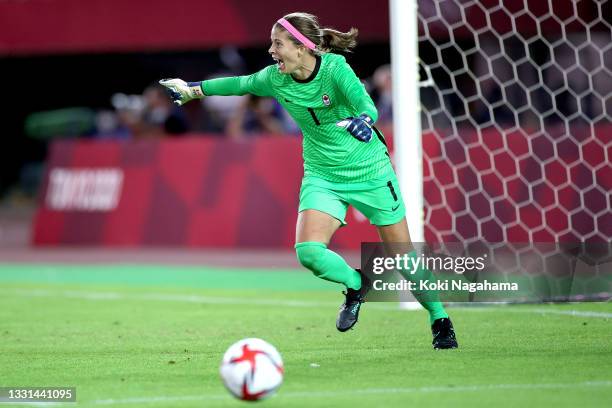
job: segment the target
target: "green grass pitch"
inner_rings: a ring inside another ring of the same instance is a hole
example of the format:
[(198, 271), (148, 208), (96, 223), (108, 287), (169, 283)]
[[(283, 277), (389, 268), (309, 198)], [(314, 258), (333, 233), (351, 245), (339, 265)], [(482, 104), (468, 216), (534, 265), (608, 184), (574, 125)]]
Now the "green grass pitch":
[[(335, 330), (336, 312), (342, 299), (339, 286), (318, 280), (303, 270), (227, 270), (199, 267), (100, 265), (36, 265), (4, 264), (0, 266), (0, 386), (76, 386), (77, 403), (59, 405), (73, 407), (232, 407), (249, 406), (229, 396), (219, 380), (218, 367), (223, 353), (230, 344), (245, 337), (261, 337), (276, 346), (285, 361), (285, 382), (276, 396), (255, 405), (263, 407), (535, 407), (540, 406), (573, 407), (609, 406), (612, 402), (612, 305), (603, 303), (449, 308), (461, 347), (457, 350), (433, 351), (426, 311), (402, 311), (393, 303), (365, 303), (356, 329), (342, 334)], [(23, 407), (29, 404), (1, 405)]]

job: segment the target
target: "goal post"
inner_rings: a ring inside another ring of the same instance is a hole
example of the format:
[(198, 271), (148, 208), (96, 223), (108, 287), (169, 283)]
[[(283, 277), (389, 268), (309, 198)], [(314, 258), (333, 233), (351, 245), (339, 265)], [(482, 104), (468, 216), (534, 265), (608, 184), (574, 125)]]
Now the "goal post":
[(390, 0), (391, 54), (391, 65), (392, 73), (394, 114), (393, 124), (395, 165), (401, 190), (405, 201), (407, 221), (412, 241), (417, 242), (424, 242), (424, 227), (421, 131), (419, 95), (418, 44), (417, 0)]

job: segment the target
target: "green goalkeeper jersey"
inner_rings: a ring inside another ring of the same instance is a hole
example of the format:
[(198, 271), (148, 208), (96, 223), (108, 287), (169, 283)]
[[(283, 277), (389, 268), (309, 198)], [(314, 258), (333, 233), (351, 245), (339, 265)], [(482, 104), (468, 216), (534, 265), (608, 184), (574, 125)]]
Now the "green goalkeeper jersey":
[(326, 53), (317, 58), (316, 67), (310, 77), (304, 80), (298, 80), (289, 75), (280, 73), (276, 65), (271, 65), (252, 75), (224, 78), (202, 81), (201, 86), (205, 95), (243, 95), (248, 93), (265, 97), (274, 97), (288, 112), (297, 123), (303, 134), (303, 148), (304, 172), (306, 176), (316, 176), (336, 183), (349, 183), (366, 181), (385, 177), (392, 169), (382, 135), (374, 134), (369, 144), (359, 141), (343, 128), (336, 125), (338, 121), (365, 113), (375, 121), (377, 117), (377, 110), (361, 82), (343, 56), (331, 53)]

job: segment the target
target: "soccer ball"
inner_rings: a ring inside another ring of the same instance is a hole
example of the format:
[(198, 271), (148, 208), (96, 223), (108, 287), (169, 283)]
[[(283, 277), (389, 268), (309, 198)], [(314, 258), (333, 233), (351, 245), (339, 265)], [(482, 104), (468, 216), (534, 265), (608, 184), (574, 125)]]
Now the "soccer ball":
[(225, 386), (234, 397), (246, 401), (257, 401), (273, 395), (280, 386), (283, 380), (284, 369), (281, 357), (277, 350), (271, 345), (263, 340), (256, 338), (248, 338), (239, 341), (230, 346), (223, 356), (220, 369), (220, 375)]

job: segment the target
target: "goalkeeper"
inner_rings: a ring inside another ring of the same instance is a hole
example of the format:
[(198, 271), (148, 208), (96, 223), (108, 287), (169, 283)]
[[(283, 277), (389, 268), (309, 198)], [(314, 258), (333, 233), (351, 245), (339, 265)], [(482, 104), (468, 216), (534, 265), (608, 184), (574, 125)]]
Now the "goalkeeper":
[[(303, 134), (304, 177), (301, 186), (295, 248), (299, 262), (319, 278), (343, 284), (348, 288), (336, 322), (337, 330), (345, 332), (357, 323), (360, 308), (370, 284), (366, 276), (349, 266), (342, 257), (327, 248), (333, 235), (345, 222), (346, 210), (350, 204), (365, 215), (377, 228), (382, 241), (386, 243), (408, 243), (411, 257), (416, 255), (412, 248), (405, 218), (405, 208), (383, 136), (374, 126), (377, 116), (377, 111), (369, 95), (343, 56), (331, 52), (338, 51), (348, 52), (356, 46), (357, 30), (353, 28), (347, 33), (320, 27), (315, 16), (304, 13), (292, 13), (278, 20), (272, 28), (269, 52), (275, 63), (252, 75), (224, 78), (188, 83), (180, 79), (161, 80), (176, 104), (181, 105), (191, 100), (211, 95), (243, 95), (248, 93), (264, 97), (274, 97), (288, 112), (298, 124)], [(433, 336), (433, 346), (437, 349), (457, 347), (453, 326), (441, 302), (414, 294), (429, 313)], [(417, 279), (430, 271), (422, 270), (413, 275), (404, 274), (410, 279)]]

